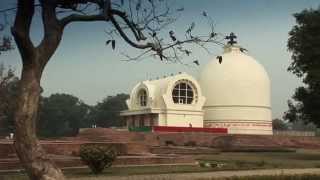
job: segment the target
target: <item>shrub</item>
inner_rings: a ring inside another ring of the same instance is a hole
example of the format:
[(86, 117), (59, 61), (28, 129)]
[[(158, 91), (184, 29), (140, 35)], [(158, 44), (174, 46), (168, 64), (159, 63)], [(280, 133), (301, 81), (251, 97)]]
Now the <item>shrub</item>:
[(235, 161), (235, 165), (240, 168), (245, 166), (246, 164), (246, 162), (244, 161), (238, 160), (240, 161)]
[(189, 146), (193, 147), (197, 146), (196, 142), (194, 141), (187, 141), (189, 142), (185, 142), (184, 145), (185, 146)]
[(205, 161), (201, 161), (197, 163), (199, 164), (199, 166), (204, 168), (208, 168), (208, 167), (212, 168), (216, 166), (216, 163), (209, 162)]
[(80, 156), (82, 160), (91, 170), (94, 174), (98, 174), (100, 173), (106, 168), (110, 167), (115, 159), (116, 159), (117, 154), (115, 148), (111, 148), (110, 146), (96, 145), (92, 144), (88, 144), (86, 145), (82, 145), (80, 148)]
[(200, 167), (205, 167), (205, 162), (201, 161), (199, 162), (198, 163)]
[(177, 145), (173, 142), (175, 141), (168, 140), (166, 142), (165, 140), (165, 145), (168, 146), (174, 146)]
[(260, 160), (262, 161), (257, 162), (257, 166), (259, 167), (262, 167), (266, 165), (266, 162), (264, 160)]

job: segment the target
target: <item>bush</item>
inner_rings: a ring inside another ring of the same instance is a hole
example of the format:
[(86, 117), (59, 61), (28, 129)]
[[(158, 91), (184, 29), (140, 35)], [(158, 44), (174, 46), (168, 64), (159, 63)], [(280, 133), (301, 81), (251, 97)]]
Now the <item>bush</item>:
[(110, 167), (115, 159), (116, 159), (117, 154), (115, 148), (111, 148), (110, 146), (96, 145), (92, 144), (88, 144), (86, 145), (82, 145), (80, 148), (80, 155), (81, 159), (91, 170), (94, 174), (98, 174), (102, 172), (104, 169)]
[(174, 141), (168, 140), (166, 142), (165, 140), (165, 145), (168, 146), (175, 146), (176, 145)]
[(266, 165), (266, 162), (264, 160), (260, 160), (262, 161), (257, 162), (257, 166), (259, 167), (262, 167)]
[(196, 147), (197, 145), (195, 141), (187, 141), (189, 142), (185, 142), (184, 145), (185, 146), (187, 146)]
[(226, 165), (225, 163), (217, 162), (200, 161), (199, 163), (198, 161), (199, 166), (203, 168), (222, 168), (226, 166)]

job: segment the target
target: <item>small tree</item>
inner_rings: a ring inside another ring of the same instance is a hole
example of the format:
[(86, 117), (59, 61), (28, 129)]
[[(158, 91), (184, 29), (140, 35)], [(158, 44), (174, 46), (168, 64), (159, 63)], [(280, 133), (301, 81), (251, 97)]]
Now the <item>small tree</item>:
[(13, 127), (14, 123), (13, 116), (16, 105), (17, 90), (18, 88), (19, 83), (19, 79), (15, 76), (14, 71), (11, 67), (7, 68), (2, 64), (0, 64), (0, 133), (8, 133), (13, 131), (14, 129)]
[(304, 86), (298, 87), (293, 96), (294, 101), (288, 101), (289, 110), (285, 113), (284, 118), (292, 122), (299, 121), (311, 122), (320, 128), (320, 60), (320, 45), (319, 41), (320, 37), (320, 8), (316, 9), (307, 9), (295, 14), (296, 24), (289, 33), (288, 48), (291, 53), (292, 51), (292, 61), (288, 69), (288, 70), (303, 80)]
[(108, 146), (98, 145), (94, 145), (88, 144), (90, 145), (82, 145), (80, 149), (80, 156), (82, 160), (91, 170), (94, 174), (98, 174), (103, 172), (104, 169), (110, 167), (115, 159), (116, 159), (117, 154), (115, 149)]
[(90, 107), (76, 97), (72, 95), (66, 94), (61, 94), (57, 93), (50, 96), (41, 98), (40, 108), (39, 115), (39, 120), (37, 126), (37, 130), (39, 135), (45, 137), (73, 136), (78, 134), (79, 129), (82, 127), (87, 126), (88, 116), (90, 111)]
[(103, 99), (103, 100), (93, 107), (93, 109), (91, 113), (91, 117), (94, 122), (100, 127), (104, 127), (119, 126), (123, 125), (120, 120), (121, 119), (120, 115), (120, 111), (127, 109), (126, 101), (129, 97), (129, 95), (127, 94), (118, 94), (115, 96), (109, 96)]
[[(112, 49), (116, 49), (116, 39), (113, 37), (117, 36), (132, 47), (141, 50), (141, 54), (133, 57), (127, 56), (129, 60), (136, 60), (146, 56), (157, 57), (162, 61), (181, 62), (182, 56), (192, 56), (192, 52), (190, 46), (185, 45), (192, 44), (197, 46), (206, 50), (206, 43), (221, 44), (223, 37), (219, 36), (214, 30), (212, 21), (204, 11), (201, 15), (207, 19), (210, 25), (210, 31), (202, 35), (198, 35), (194, 33), (195, 25), (194, 21), (186, 28), (185, 33), (176, 34), (174, 30), (169, 30), (165, 31), (165, 28), (176, 20), (174, 12), (183, 11), (183, 8), (175, 8), (169, 1), (157, 0), (149, 0), (147, 1), (137, 0), (39, 0), (17, 0), (17, 6), (6, 10), (0, 10), (0, 13), (4, 13), (9, 10), (15, 14), (15, 19), (11, 29), (11, 32), (21, 57), (22, 66), (17, 107), (15, 113), (14, 119), (16, 132), (14, 146), (23, 167), (25, 168), (28, 175), (32, 180), (61, 180), (65, 179), (63, 174), (59, 168), (54, 164), (46, 154), (39, 142), (36, 135), (36, 125), (41, 89), (40, 83), (44, 69), (59, 46), (61, 42), (65, 28), (75, 22), (105, 22), (110, 24), (110, 28), (107, 32), (109, 38), (105, 43), (111, 45)], [(34, 44), (30, 32), (34, 20), (42, 20), (43, 36), (39, 44)], [(40, 18), (35, 18), (39, 9)]]

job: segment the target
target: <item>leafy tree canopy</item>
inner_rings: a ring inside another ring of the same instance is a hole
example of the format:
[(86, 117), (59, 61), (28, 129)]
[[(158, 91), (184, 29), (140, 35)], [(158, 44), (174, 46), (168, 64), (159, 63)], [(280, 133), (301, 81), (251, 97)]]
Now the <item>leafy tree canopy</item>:
[(120, 115), (119, 116), (120, 111), (127, 109), (126, 101), (129, 97), (129, 95), (127, 94), (118, 94), (114, 96), (109, 96), (105, 98), (94, 107), (92, 113), (93, 122), (95, 122), (98, 126), (103, 127), (119, 126), (123, 125)]
[(316, 9), (306, 9), (299, 13), (294, 14), (297, 23), (289, 33), (288, 48), (291, 53), (292, 51), (292, 62), (287, 70), (299, 77), (302, 78), (305, 85), (297, 88), (293, 96), (293, 100), (288, 102), (289, 110), (285, 113), (284, 118), (290, 121), (296, 121), (301, 120), (307, 122), (314, 122), (319, 128), (320, 124), (320, 76), (320, 8)]
[(273, 119), (272, 123), (273, 129), (274, 130), (287, 130), (288, 128), (288, 124), (285, 124), (287, 123), (280, 119)]
[(76, 97), (72, 95), (66, 94), (54, 94), (49, 97), (42, 98), (40, 108), (40, 117), (38, 123), (38, 132), (40, 136), (51, 137), (65, 136), (76, 135), (78, 132), (79, 128), (88, 126), (88, 116), (90, 112), (90, 107)]

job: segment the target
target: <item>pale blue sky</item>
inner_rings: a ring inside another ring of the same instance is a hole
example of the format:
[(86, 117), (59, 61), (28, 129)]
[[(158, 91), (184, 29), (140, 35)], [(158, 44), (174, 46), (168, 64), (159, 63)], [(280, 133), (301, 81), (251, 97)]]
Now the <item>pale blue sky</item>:
[[(202, 66), (186, 66), (179, 64), (167, 64), (151, 58), (136, 62), (124, 62), (120, 52), (126, 52), (131, 55), (139, 52), (125, 44), (122, 40), (118, 41), (119, 46), (115, 52), (104, 45), (107, 37), (104, 31), (108, 27), (108, 23), (78, 23), (68, 26), (65, 31), (61, 45), (47, 66), (41, 81), (45, 96), (55, 93), (69, 93), (78, 97), (88, 104), (94, 104), (109, 95), (114, 95), (118, 93), (128, 93), (135, 83), (142, 80), (184, 71), (196, 76), (207, 62), (213, 57), (222, 52), (222, 47), (216, 46), (211, 48), (212, 54), (208, 54), (200, 49), (195, 49), (193, 54), (200, 62)], [(287, 101), (293, 93), (295, 88), (301, 84), (300, 80), (286, 70), (290, 62), (290, 55), (286, 46), (289, 32), (295, 22), (292, 14), (307, 8), (317, 8), (320, 4), (319, 0), (239, 0), (184, 0), (176, 1), (176, 6), (183, 6), (185, 10), (174, 26), (176, 33), (182, 32), (193, 21), (197, 24), (196, 28), (204, 32), (207, 27), (201, 17), (201, 12), (205, 11), (214, 19), (217, 31), (226, 34), (232, 32), (237, 33), (240, 45), (248, 49), (250, 54), (264, 66), (270, 76), (272, 84), (272, 100), (273, 118), (280, 117), (287, 108)], [(17, 49), (0, 55), (0, 63), (15, 66), (17, 73), (20, 72), (21, 64)], [(38, 42), (42, 35), (40, 28), (41, 23), (36, 20), (33, 24), (32, 35), (34, 41)], [(0, 9), (13, 6), (13, 0), (1, 0)], [(183, 61), (188, 63), (194, 60), (194, 56), (191, 60), (187, 58)]]

